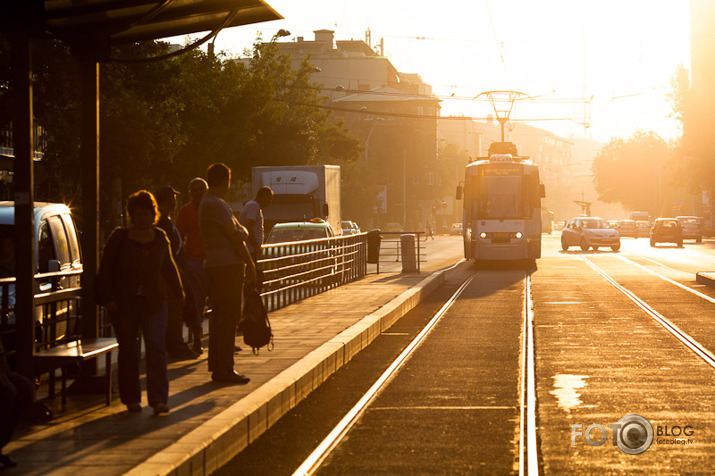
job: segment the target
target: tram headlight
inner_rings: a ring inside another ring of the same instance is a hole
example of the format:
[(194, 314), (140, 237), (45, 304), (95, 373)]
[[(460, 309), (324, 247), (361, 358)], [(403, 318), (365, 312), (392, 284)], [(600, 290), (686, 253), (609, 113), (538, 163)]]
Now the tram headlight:
[(479, 234), (480, 238), (485, 239), (486, 239), (487, 235), (487, 233), (486, 232), (482, 232)]
[(515, 236), (517, 239), (521, 239), (523, 235), (521, 232), (517, 232), (516, 231)]

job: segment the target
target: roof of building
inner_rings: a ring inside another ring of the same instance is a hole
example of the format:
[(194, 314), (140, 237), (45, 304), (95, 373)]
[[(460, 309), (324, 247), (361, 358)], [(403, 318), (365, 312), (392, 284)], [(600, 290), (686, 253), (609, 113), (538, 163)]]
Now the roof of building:
[(369, 91), (359, 92), (353, 93), (341, 98), (337, 98), (333, 102), (340, 102), (344, 103), (349, 102), (410, 102), (421, 101), (435, 103), (441, 102), (441, 99), (431, 96), (418, 95), (409, 93), (393, 88), (385, 87), (381, 88), (375, 88)]

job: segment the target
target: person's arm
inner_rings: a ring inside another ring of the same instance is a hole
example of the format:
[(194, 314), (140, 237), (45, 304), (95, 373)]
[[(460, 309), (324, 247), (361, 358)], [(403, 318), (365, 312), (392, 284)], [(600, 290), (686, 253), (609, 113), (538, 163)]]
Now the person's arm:
[(169, 239), (164, 235), (164, 241), (165, 245), (161, 247), (161, 253), (164, 255), (162, 261), (162, 274), (165, 280), (170, 293), (178, 298), (183, 302), (185, 298), (183, 287), (179, 271), (173, 256)]
[(248, 236), (248, 232), (233, 216), (230, 211), (223, 210), (215, 216), (222, 217), (214, 222), (227, 238), (232, 247), (238, 256), (246, 263), (247, 269), (247, 276), (255, 282), (255, 266), (246, 247), (245, 242)]
[(260, 253), (262, 243), (259, 242), (256, 233), (254, 232), (256, 224), (256, 220), (248, 217), (245, 221), (244, 225), (247, 229), (249, 233), (248, 238), (250, 241), (254, 250), (256, 250), (256, 253)]
[(115, 291), (115, 280), (117, 276), (122, 243), (126, 239), (127, 230), (118, 227), (110, 236), (105, 246), (102, 256), (99, 269), (97, 274), (96, 283), (97, 302), (106, 307), (109, 312), (118, 312)]

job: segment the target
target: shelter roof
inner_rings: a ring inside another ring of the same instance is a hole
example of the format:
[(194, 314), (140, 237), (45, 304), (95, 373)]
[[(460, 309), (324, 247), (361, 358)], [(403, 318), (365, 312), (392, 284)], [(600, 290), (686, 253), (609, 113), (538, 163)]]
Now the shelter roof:
[(0, 3), (0, 15), (4, 22), (30, 29), (33, 36), (49, 36), (71, 41), (93, 39), (109, 45), (114, 45), (181, 35), (279, 19), (284, 18), (263, 0), (36, 0), (17, 0)]

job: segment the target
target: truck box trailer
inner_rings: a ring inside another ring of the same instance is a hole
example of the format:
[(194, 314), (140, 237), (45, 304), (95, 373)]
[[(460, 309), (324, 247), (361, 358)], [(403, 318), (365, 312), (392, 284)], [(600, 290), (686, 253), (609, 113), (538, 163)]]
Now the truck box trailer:
[(265, 229), (267, 234), (275, 223), (305, 221), (315, 218), (320, 218), (329, 222), (335, 233), (341, 234), (341, 184), (340, 166), (332, 165), (306, 165), (304, 166), (261, 166), (252, 168), (252, 187), (254, 196), (261, 186), (269, 186), (274, 192), (273, 203), (263, 210)]

